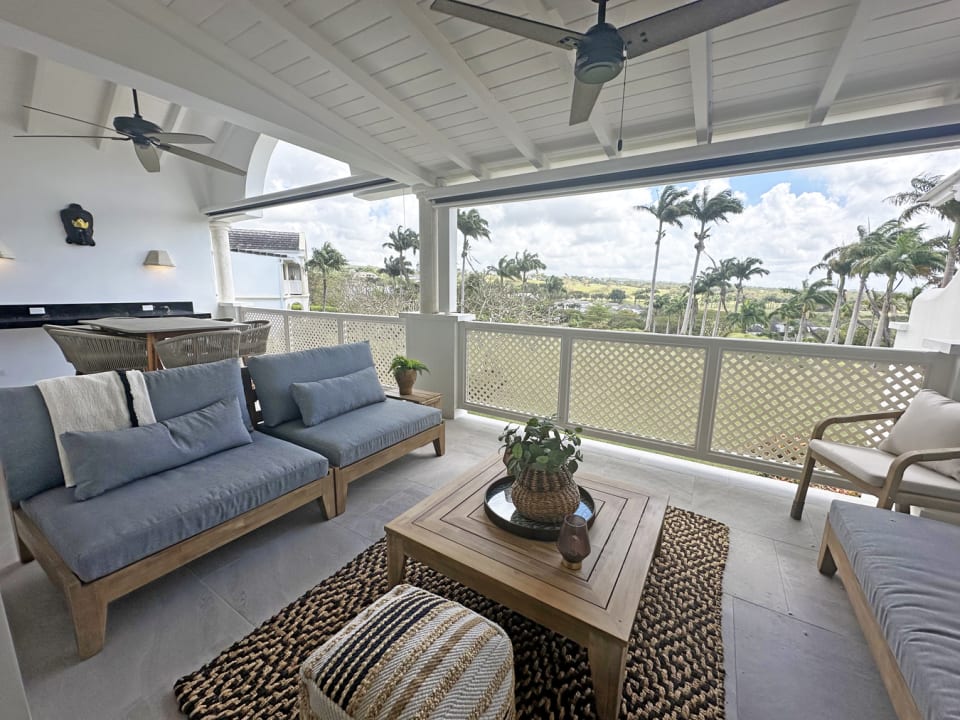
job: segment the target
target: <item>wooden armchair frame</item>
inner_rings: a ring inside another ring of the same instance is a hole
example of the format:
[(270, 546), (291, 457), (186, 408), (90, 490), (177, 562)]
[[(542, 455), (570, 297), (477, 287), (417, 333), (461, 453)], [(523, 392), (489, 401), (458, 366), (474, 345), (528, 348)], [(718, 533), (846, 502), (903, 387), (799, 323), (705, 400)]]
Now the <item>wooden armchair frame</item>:
[[(891, 509), (895, 502), (899, 511), (908, 512), (913, 505), (960, 512), (960, 501), (936, 496), (901, 492), (900, 487), (904, 474), (909, 467), (917, 463), (942, 460), (960, 459), (960, 447), (909, 451), (896, 456), (889, 468), (883, 485), (879, 487), (863, 482), (841, 466), (822, 457), (808, 446), (804, 465), (790, 514), (793, 519), (800, 520), (815, 465), (819, 462), (850, 482), (860, 492), (878, 497), (877, 507)], [(829, 417), (819, 422), (815, 427), (810, 440), (822, 439), (825, 432), (830, 426), (875, 420), (885, 420), (892, 419), (896, 422), (903, 414), (904, 410), (898, 410)]]

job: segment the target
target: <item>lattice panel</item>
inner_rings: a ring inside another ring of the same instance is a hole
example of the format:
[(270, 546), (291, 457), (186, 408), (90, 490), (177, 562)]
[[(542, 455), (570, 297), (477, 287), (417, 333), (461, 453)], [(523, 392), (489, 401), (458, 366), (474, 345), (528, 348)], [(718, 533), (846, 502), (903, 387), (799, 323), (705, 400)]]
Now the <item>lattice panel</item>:
[(290, 339), (290, 351), (296, 351), (326, 346), (337, 345), (339, 340), (336, 320), (312, 315), (288, 315)]
[[(927, 367), (862, 360), (726, 351), (723, 356), (711, 450), (791, 465), (802, 464), (808, 439), (815, 424), (828, 416), (904, 408), (923, 385)], [(836, 426), (828, 430), (826, 439), (854, 445), (873, 446), (885, 437), (891, 423), (885, 422)]]
[(576, 340), (573, 344), (569, 414), (570, 422), (637, 437), (693, 446), (695, 442), (706, 352), (701, 348), (608, 341)]
[(380, 380), (385, 386), (396, 385), (396, 381), (389, 370), (389, 366), (394, 356), (405, 354), (405, 329), (402, 323), (384, 323), (372, 321), (364, 321), (344, 320), (343, 343), (369, 341)]
[(276, 312), (265, 309), (251, 309), (243, 308), (240, 312), (239, 321), (265, 320), (271, 323), (267, 346), (267, 354), (282, 353), (287, 351), (284, 327), (284, 314), (280, 312)]
[(556, 415), (559, 388), (561, 339), (555, 337), (470, 330), (466, 335), (466, 402), (478, 405), (521, 413), (526, 415), (551, 416)]

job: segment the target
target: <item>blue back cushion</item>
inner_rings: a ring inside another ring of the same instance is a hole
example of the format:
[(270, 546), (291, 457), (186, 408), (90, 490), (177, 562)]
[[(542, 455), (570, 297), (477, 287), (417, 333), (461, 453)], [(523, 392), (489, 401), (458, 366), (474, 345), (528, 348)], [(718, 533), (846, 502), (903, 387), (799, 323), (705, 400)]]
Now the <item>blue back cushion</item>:
[(247, 430), (254, 429), (246, 405), (239, 358), (143, 373), (156, 419), (162, 421), (204, 408), (222, 399), (237, 397), (242, 418)]
[(291, 387), (292, 383), (304, 383), (344, 376), (375, 365), (368, 341), (282, 354), (254, 356), (248, 359), (248, 368), (259, 398), (264, 424), (270, 428), (288, 421), (301, 418), (300, 411), (293, 397)]
[(26, 387), (0, 388), (0, 466), (5, 477), (10, 501), (16, 504), (39, 493), (65, 484), (52, 425), (42, 395), (35, 386)]
[(291, 388), (294, 399), (300, 410), (303, 425), (312, 426), (355, 409), (376, 403), (383, 403), (386, 397), (374, 367), (369, 367), (340, 377), (306, 383), (292, 383)]

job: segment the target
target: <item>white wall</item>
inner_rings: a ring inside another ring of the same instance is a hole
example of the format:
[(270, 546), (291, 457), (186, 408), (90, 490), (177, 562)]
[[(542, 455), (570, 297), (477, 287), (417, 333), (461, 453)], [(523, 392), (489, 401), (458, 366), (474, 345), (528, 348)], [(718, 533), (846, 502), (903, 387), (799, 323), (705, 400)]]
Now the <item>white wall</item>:
[(276, 309), (284, 309), (282, 297), (282, 277), (281, 258), (237, 252), (231, 252), (230, 256), (232, 265), (236, 300), (238, 304)]
[(900, 326), (895, 337), (895, 347), (907, 349), (922, 349), (924, 339), (960, 342), (960, 283), (956, 275), (946, 288), (931, 288), (923, 291), (913, 302), (910, 315), (906, 327)]
[[(187, 175), (188, 162), (172, 157), (164, 157), (160, 174), (148, 174), (138, 163), (129, 142), (105, 142), (99, 151), (90, 140), (13, 139), (12, 135), (24, 133), (22, 103), (29, 102), (29, 88), (20, 73), (4, 72), (21, 61), (12, 50), (0, 49), (0, 244), (13, 252), (15, 261), (0, 261), (0, 304), (163, 301), (193, 301), (198, 312), (215, 311), (216, 303), (209, 231), (206, 219), (199, 214)], [(0, 332), (0, 385), (26, 384), (61, 370), (66, 364), (57, 361), (57, 348), (36, 331)], [(93, 213), (96, 247), (68, 246), (58, 212), (73, 201)], [(86, 133), (84, 125), (56, 120), (35, 123), (30, 132)], [(166, 269), (145, 268), (142, 263), (149, 249), (166, 249), (171, 255), (177, 267)], [(57, 109), (70, 113), (70, 106)]]

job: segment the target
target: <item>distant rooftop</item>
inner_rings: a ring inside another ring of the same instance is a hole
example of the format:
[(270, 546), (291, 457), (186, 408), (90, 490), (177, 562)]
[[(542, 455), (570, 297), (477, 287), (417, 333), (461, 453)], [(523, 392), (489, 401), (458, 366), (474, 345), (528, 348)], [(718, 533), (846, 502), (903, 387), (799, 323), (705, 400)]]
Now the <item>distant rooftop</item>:
[(280, 231), (261, 229), (229, 229), (229, 242), (231, 251), (259, 254), (282, 254), (297, 253), (300, 249), (300, 233), (289, 231)]

